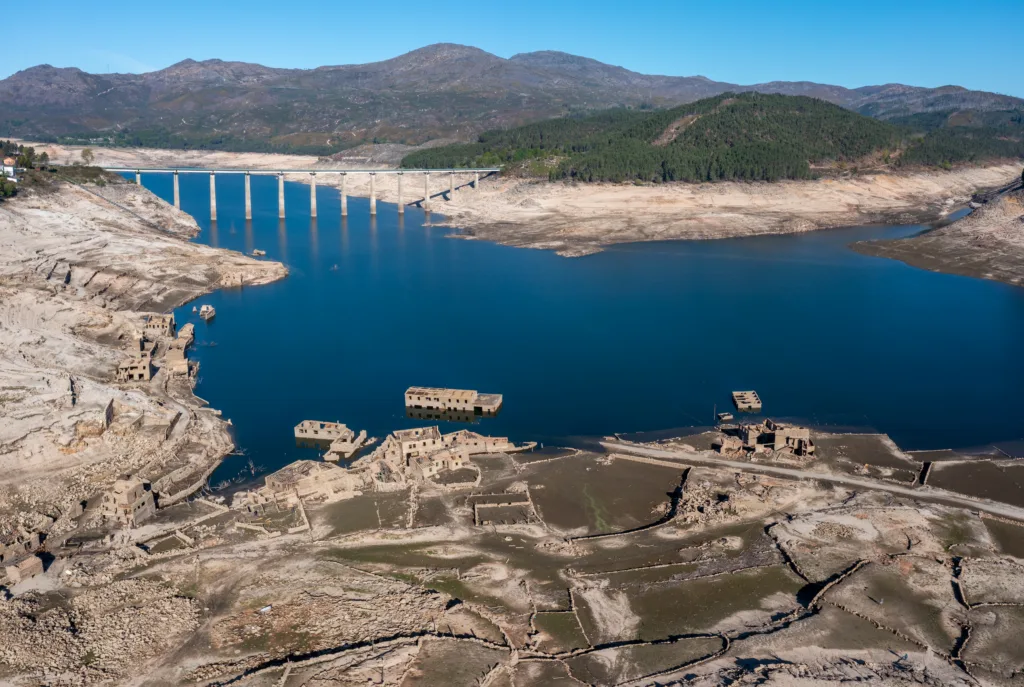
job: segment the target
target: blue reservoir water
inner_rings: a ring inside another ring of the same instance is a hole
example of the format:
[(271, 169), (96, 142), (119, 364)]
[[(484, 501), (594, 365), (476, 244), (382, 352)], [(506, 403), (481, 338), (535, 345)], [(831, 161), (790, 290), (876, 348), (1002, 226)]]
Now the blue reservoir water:
[[(310, 220), (308, 185), (286, 183), (287, 220), (278, 221), (276, 179), (252, 177), (254, 220), (244, 221), (242, 176), (218, 177), (218, 223), (210, 223), (208, 177), (181, 175), (181, 204), (203, 228), (197, 241), (248, 253), (256, 247), (289, 266), (289, 278), (271, 285), (218, 292), (196, 302), (215, 305), (217, 318), (204, 324), (188, 305), (175, 312), (179, 323), (196, 322), (200, 377), (195, 391), (232, 420), (243, 456), (229, 458), (213, 477), (213, 483), (238, 475), (249, 460), (268, 471), (316, 452), (296, 447), (291, 428), (303, 419), (336, 420), (379, 437), (397, 428), (434, 424), (406, 417), (402, 393), (411, 385), (445, 386), (505, 394), (500, 416), (479, 421), (478, 431), (519, 440), (564, 441), (570, 437), (710, 424), (714, 409), (730, 409), (731, 390), (757, 389), (767, 415), (800, 419), (815, 424), (884, 431), (906, 449), (969, 447), (1024, 438), (1024, 418), (1019, 395), (1024, 378), (1024, 288), (909, 268), (899, 262), (857, 255), (846, 247), (855, 240), (911, 235), (922, 227), (852, 228), (790, 236), (622, 245), (585, 258), (565, 259), (550, 253), (445, 237), (449, 230), (424, 225), (424, 213), (411, 207), (401, 220), (392, 204), (380, 204), (377, 220), (370, 220), (367, 200), (349, 198), (349, 220), (341, 222), (338, 192), (323, 186), (318, 189), (318, 221)], [(170, 200), (170, 176), (144, 175), (143, 185)]]

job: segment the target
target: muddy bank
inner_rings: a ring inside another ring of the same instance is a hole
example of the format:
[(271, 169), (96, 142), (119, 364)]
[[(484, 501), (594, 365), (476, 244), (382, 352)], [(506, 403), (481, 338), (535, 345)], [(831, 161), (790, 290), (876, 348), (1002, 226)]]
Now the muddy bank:
[(861, 242), (854, 244), (853, 249), (863, 254), (896, 259), (912, 266), (935, 271), (995, 280), (1017, 285), (1024, 285), (1024, 189), (1018, 188), (983, 204), (970, 215), (951, 224), (910, 238), (896, 240)]
[(159, 369), (170, 339), (157, 338), (156, 374), (150, 382), (123, 384), (115, 381), (117, 365), (131, 356), (130, 346), (142, 332), (145, 313), (162, 312), (221, 287), (243, 287), (271, 282), (286, 275), (284, 266), (188, 242), (199, 230), (192, 218), (129, 182), (83, 187), (57, 181), (41, 191), (25, 191), (0, 206), (0, 417), (0, 529), (54, 519), (51, 536), (69, 532), (83, 523), (76, 521), (78, 504), (91, 499), (106, 490), (122, 472), (138, 473), (169, 494), (207, 474), (233, 446), (226, 421), (193, 395), (190, 381)]

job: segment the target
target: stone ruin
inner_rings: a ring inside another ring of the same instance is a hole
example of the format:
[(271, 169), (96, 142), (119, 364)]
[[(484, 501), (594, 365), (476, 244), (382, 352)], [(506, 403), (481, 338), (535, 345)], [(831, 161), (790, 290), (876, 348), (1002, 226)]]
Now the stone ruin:
[(146, 316), (144, 323), (144, 332), (147, 338), (151, 340), (161, 337), (174, 338), (176, 334), (176, 326), (173, 314), (166, 315), (158, 314)]
[(726, 434), (717, 445), (717, 450), (720, 454), (737, 456), (763, 453), (768, 454), (772, 453), (803, 458), (809, 458), (814, 455), (815, 447), (810, 435), (809, 428), (777, 422), (768, 419), (761, 423), (740, 425), (736, 434)]
[(110, 491), (103, 495), (100, 505), (100, 513), (103, 519), (109, 521), (129, 527), (135, 527), (156, 514), (156, 505), (154, 496), (149, 484), (136, 476), (124, 475), (114, 483)]
[(469, 465), (469, 456), (519, 450), (516, 446), (505, 437), (489, 437), (465, 429), (442, 435), (437, 425), (432, 427), (398, 430), (390, 435), (370, 454), (354, 462), (350, 469), (359, 472), (367, 472), (376, 489), (398, 488), (409, 481), (421, 481), (435, 477), (444, 472), (456, 470)]

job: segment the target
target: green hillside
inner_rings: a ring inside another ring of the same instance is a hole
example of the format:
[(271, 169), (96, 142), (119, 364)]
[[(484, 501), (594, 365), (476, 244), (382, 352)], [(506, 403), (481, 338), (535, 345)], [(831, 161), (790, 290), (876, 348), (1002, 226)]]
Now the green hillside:
[(927, 135), (915, 139), (902, 158), (903, 164), (941, 165), (957, 162), (1006, 157), (1024, 157), (1024, 110), (1013, 110), (980, 112), (967, 110), (946, 110), (898, 118), (889, 121)]
[(994, 136), (989, 129), (976, 129), (972, 135), (951, 134), (944, 128), (925, 134), (863, 116), (823, 101), (806, 97), (745, 93), (725, 94), (672, 109), (655, 111), (613, 110), (586, 117), (554, 119), (507, 130), (482, 133), (477, 143), (453, 145), (420, 151), (404, 158), (403, 166), (411, 168), (507, 165), (526, 162), (536, 171), (545, 170), (551, 179), (574, 179), (582, 181), (695, 181), (804, 179), (812, 176), (811, 164), (827, 162), (855, 162), (875, 153), (916, 164), (939, 165), (990, 157), (1024, 156), (1024, 146), (1018, 138)]

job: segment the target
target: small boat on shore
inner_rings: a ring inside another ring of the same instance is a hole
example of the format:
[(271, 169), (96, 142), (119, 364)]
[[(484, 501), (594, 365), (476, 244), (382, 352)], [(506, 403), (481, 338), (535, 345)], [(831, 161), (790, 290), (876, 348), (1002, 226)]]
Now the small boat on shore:
[(254, 249), (252, 252), (252, 256), (259, 257), (264, 256), (266, 255), (266, 251), (258, 249)]
[(208, 304), (201, 305), (199, 312), (199, 316), (204, 320), (208, 321), (214, 318), (216, 313), (214, 307)]

